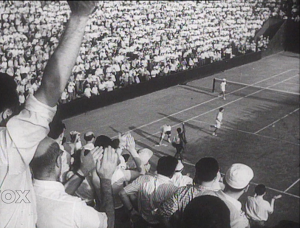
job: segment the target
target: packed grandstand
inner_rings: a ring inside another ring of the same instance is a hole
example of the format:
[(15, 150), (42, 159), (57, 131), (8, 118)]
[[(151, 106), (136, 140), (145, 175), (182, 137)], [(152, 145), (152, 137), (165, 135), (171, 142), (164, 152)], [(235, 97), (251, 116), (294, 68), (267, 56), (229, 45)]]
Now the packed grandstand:
[[(99, 2), (99, 9), (92, 17), (87, 27), (83, 43), (69, 82), (59, 102), (65, 103), (82, 96), (90, 97), (105, 92), (151, 80), (152, 78), (170, 75), (176, 72), (182, 71), (252, 52), (266, 50), (270, 37), (261, 37), (254, 39), (255, 35), (269, 17), (280, 17), (286, 19), (292, 16), (296, 21), (299, 17), (299, 9), (296, 4), (289, 5), (281, 3), (281, 1), (250, 1), (150, 1), (107, 1)], [(39, 2), (31, 1), (1, 1), (1, 35), (0, 39), (1, 49), (0, 55), (1, 61), (1, 72), (14, 75), (18, 85), (17, 89), (20, 95), (20, 103), (24, 102), (27, 95), (35, 92), (41, 83), (41, 74), (49, 57), (53, 52), (58, 44), (58, 40), (68, 19), (68, 2), (47, 2), (41, 7)]]

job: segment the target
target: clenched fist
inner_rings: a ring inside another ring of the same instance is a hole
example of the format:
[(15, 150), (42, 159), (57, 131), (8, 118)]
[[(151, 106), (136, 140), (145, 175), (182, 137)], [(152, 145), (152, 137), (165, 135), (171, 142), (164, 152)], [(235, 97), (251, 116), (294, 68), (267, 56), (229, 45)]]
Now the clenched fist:
[(98, 1), (68, 1), (68, 3), (73, 14), (80, 16), (88, 16), (96, 11), (98, 7), (97, 8)]

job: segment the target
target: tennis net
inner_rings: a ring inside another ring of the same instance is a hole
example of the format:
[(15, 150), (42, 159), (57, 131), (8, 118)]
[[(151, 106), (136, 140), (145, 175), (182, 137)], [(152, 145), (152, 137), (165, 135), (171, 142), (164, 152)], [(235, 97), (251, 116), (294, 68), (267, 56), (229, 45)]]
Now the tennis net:
[[(240, 96), (246, 96), (253, 93), (257, 93), (262, 91), (267, 92), (269, 92), (275, 94), (280, 94), (295, 95), (299, 96), (299, 90), (297, 85), (293, 86), (293, 89), (290, 85), (285, 87), (283, 85), (283, 81), (277, 82), (272, 82), (272, 84), (263, 81), (251, 84), (247, 84), (239, 82), (230, 81), (226, 80), (226, 84), (225, 86), (226, 90), (226, 94), (232, 94)], [(216, 92), (221, 93), (221, 83), (222, 83), (224, 79), (217, 78), (213, 78), (212, 92)]]

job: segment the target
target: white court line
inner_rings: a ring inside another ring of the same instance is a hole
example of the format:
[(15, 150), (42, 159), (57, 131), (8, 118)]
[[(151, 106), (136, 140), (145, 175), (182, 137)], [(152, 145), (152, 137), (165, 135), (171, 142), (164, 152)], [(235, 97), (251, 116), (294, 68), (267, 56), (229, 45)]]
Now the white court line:
[[(148, 126), (152, 124), (176, 115), (187, 111), (193, 109), (202, 105), (221, 98), (218, 97), (216, 97), (198, 104), (182, 110), (174, 113), (170, 115), (163, 117), (153, 121), (140, 126), (125, 132), (131, 132), (135, 130), (140, 129), (144, 127)], [(297, 69), (291, 69), (275, 75), (274, 75), (270, 77), (248, 85), (248, 86), (252, 86), (265, 81), (291, 71), (299, 70)], [(202, 114), (192, 118), (185, 121), (186, 122), (193, 119), (210, 112), (215, 110), (217, 109), (213, 109), (208, 112)], [(230, 94), (244, 89), (248, 87), (245, 87), (238, 89), (230, 93), (227, 94)], [(245, 98), (243, 97), (241, 98), (236, 100), (228, 103), (225, 105), (223, 106), (226, 106), (236, 101)], [(161, 132), (157, 132), (144, 138), (148, 138)], [(261, 91), (262, 90), (260, 90), (256, 92), (249, 95), (251, 95)], [(119, 136), (115, 135), (117, 136), (115, 136), (111, 138), (116, 138)], [(180, 124), (176, 124), (171, 127), (173, 127), (178, 125)], [(247, 97), (246, 95), (245, 97)]]
[(289, 187), (285, 190), (283, 191), (286, 192), (290, 189), (296, 184), (300, 181), (300, 178), (296, 181)]
[[(298, 146), (300, 145), (299, 143), (294, 143), (289, 141), (278, 139), (280, 138), (276, 138), (268, 136), (262, 135), (255, 133), (241, 130), (232, 128), (222, 125), (222, 128), (236, 131), (241, 132), (247, 134), (255, 135), (261, 137), (270, 139), (278, 141), (279, 140), (286, 143)], [(213, 124), (204, 121), (196, 120), (192, 120), (192, 121), (200, 123), (203, 123), (208, 125), (212, 125)]]
[(295, 112), (296, 112), (300, 109), (298, 108), (293, 111), (289, 113), (275, 121), (266, 126), (255, 132), (253, 133), (256, 134), (271, 126), (276, 123), (287, 117)]
[[(267, 87), (255, 86), (256, 87), (252, 86), (255, 88), (261, 89), (263, 90), (267, 89), (271, 91), (279, 92), (284, 93), (295, 95), (298, 95), (299, 97), (300, 94), (296, 92), (285, 91), (283, 90), (276, 89), (270, 88), (278, 84), (280, 84), (293, 78), (299, 75), (295, 75), (293, 76), (292, 76), (288, 78), (273, 85)], [(237, 84), (243, 85), (247, 87), (249, 87), (249, 85), (244, 83), (240, 83), (240, 82)], [(227, 82), (230, 83), (230, 82), (235, 83), (233, 82), (228, 80)], [(221, 80), (223, 79), (217, 78), (215, 79)], [(293, 84), (295, 83), (290, 83)]]

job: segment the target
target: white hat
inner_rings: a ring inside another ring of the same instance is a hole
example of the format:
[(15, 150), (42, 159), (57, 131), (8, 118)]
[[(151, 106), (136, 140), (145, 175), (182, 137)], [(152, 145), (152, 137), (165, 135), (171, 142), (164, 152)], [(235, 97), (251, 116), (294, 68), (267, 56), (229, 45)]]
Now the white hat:
[(253, 170), (248, 166), (240, 163), (234, 163), (227, 171), (225, 177), (225, 179), (228, 185), (235, 189), (242, 189), (246, 187), (254, 176)]
[(142, 148), (144, 149), (140, 149), (138, 152), (140, 158), (143, 165), (147, 164), (150, 159), (153, 155), (153, 153), (150, 149), (146, 148)]
[(225, 77), (224, 79), (223, 77), (223, 81), (226, 81)]

